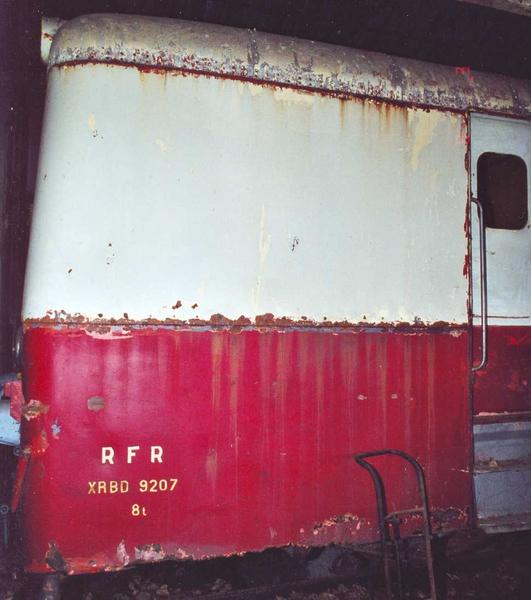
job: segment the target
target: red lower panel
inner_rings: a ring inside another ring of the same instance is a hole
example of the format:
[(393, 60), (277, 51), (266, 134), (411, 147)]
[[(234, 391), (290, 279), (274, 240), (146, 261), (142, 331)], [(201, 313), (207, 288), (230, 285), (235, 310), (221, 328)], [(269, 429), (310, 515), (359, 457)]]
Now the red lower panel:
[[(474, 414), (490, 413), (531, 411), (531, 326), (489, 326), (488, 333), (488, 363), (485, 370), (478, 371), (475, 377), (474, 396)], [(482, 339), (478, 328), (474, 328), (474, 339)]]
[[(29, 329), (26, 335), (26, 418), (23, 437), (32, 454), (26, 476), (22, 505), (28, 569), (45, 570), (45, 554), (55, 565), (65, 559), (71, 572), (116, 568), (136, 559), (150, 560), (170, 556), (199, 558), (285, 545), (371, 540), (376, 536), (374, 495), (369, 475), (352, 460), (352, 453), (388, 447), (402, 449), (418, 457), (425, 468), (437, 527), (464, 526), (471, 503), (467, 338), (465, 331), (406, 333), (375, 330), (334, 332), (322, 330), (207, 330), (144, 328), (102, 337), (82, 329), (39, 327)], [(394, 509), (417, 506), (413, 477), (397, 459), (382, 459), (390, 503)]]

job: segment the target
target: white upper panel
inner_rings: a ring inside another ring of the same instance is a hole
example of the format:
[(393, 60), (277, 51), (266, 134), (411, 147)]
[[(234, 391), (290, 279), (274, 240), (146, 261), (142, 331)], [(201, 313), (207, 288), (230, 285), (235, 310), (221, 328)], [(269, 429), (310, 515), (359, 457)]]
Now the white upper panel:
[[(510, 230), (486, 228), (487, 270), (487, 292), (489, 323), (500, 325), (531, 325), (531, 225), (528, 219), (527, 225), (521, 230)], [(531, 202), (529, 198), (531, 187), (531, 123), (527, 122), (482, 115), (472, 115), (471, 130), (472, 194), (477, 195), (477, 160), (484, 152), (515, 155), (523, 159), (527, 166), (528, 215), (531, 215)], [(476, 316), (480, 315), (479, 260), (479, 234), (476, 211), (474, 209), (472, 218), (473, 256), (473, 308)]]
[(88, 64), (53, 68), (50, 73), (38, 186), (30, 246), (23, 313), (24, 318), (42, 318), (51, 310), (93, 318), (151, 318), (206, 319), (219, 312), (230, 319), (272, 313), (278, 317), (357, 322), (467, 322), (467, 281), (462, 272), (467, 246), (464, 228), (467, 194), (465, 117), (457, 114), (384, 106), (361, 100), (346, 101), (317, 94), (203, 76), (145, 73), (131, 67)]

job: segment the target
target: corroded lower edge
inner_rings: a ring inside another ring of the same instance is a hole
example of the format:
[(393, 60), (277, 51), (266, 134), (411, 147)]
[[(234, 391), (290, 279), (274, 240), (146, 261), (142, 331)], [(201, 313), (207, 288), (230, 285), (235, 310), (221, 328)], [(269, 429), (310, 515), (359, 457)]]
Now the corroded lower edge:
[[(139, 546), (128, 547), (126, 541), (122, 539), (116, 548), (116, 553), (113, 557), (103, 552), (94, 554), (89, 557), (65, 557), (52, 540), (42, 561), (29, 563), (25, 568), (26, 572), (41, 573), (61, 572), (68, 575), (115, 572), (145, 564), (150, 564), (167, 561), (199, 561), (257, 554), (273, 548), (278, 550), (292, 548), (308, 549), (315, 546), (325, 546), (331, 544), (348, 547), (369, 547), (378, 542), (377, 538), (371, 539), (364, 538), (358, 539), (351, 533), (358, 531), (361, 524), (367, 525), (371, 523), (352, 514), (347, 514), (329, 518), (315, 525), (307, 541), (298, 541), (285, 545), (271, 545), (253, 548), (243, 551), (232, 550), (228, 551), (214, 547), (207, 549), (185, 549), (174, 543), (163, 544), (159, 543), (150, 543)], [(438, 536), (448, 537), (461, 530), (472, 527), (469, 509), (448, 508), (432, 510), (432, 527)], [(411, 515), (402, 519), (401, 524), (407, 531), (406, 536), (418, 535), (422, 524), (422, 517), (418, 515)], [(346, 536), (341, 539), (328, 539), (326, 535), (327, 529), (341, 528)]]
[(293, 319), (286, 317), (276, 317), (270, 313), (258, 315), (252, 320), (247, 317), (241, 316), (237, 319), (231, 319), (219, 314), (212, 315), (209, 319), (196, 319), (182, 320), (169, 318), (163, 319), (150, 318), (141, 320), (129, 319), (125, 312), (123, 319), (105, 318), (90, 319), (80, 315), (68, 315), (61, 312), (53, 317), (49, 315), (41, 318), (28, 318), (23, 321), (24, 330), (40, 326), (48, 327), (77, 328), (81, 327), (88, 331), (102, 334), (156, 327), (186, 329), (227, 329), (234, 330), (267, 329), (272, 328), (284, 330), (294, 329), (332, 331), (362, 331), (366, 330), (383, 331), (395, 331), (401, 333), (451, 333), (456, 336), (469, 330), (468, 324), (452, 323), (441, 321), (426, 323), (419, 320), (413, 323), (405, 322), (388, 322), (370, 323), (366, 321), (353, 322), (345, 321), (314, 321), (303, 317), (299, 319)]

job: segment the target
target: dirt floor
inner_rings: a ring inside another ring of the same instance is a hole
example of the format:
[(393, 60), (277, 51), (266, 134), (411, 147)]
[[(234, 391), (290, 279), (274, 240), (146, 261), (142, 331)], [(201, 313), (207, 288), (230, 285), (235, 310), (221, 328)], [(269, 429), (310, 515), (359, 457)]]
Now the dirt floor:
[[(191, 598), (209, 600), (257, 598), (277, 600), (363, 600), (371, 598), (371, 591), (375, 600), (385, 600), (382, 574), (370, 577), (372, 561), (357, 553), (336, 547), (306, 550), (295, 548), (267, 551), (259, 554), (198, 562), (166, 563), (154, 565), (142, 565), (123, 572), (91, 576), (66, 577), (62, 582), (62, 600), (181, 600)], [(441, 600), (445, 584), (447, 600), (459, 599), (482, 600), (531, 600), (531, 532), (488, 536), (474, 534), (464, 534), (454, 538), (448, 544), (446, 576), (441, 578)], [(4, 553), (0, 566), (0, 600), (36, 600), (39, 596), (39, 582), (23, 574), (18, 565), (15, 552)], [(421, 559), (411, 575), (411, 599), (429, 598)], [(308, 578), (317, 583), (308, 584)]]

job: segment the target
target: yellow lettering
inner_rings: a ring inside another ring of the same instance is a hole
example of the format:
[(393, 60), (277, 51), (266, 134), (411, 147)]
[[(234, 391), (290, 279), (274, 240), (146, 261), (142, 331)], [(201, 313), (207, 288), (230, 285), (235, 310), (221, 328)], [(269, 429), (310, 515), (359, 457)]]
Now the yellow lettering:
[[(97, 481), (88, 481), (88, 494), (94, 495), (109, 494), (124, 494), (129, 492), (130, 484), (128, 480), (99, 480)], [(161, 479), (139, 480), (138, 485), (138, 491), (144, 493), (149, 492), (153, 493), (164, 492), (170, 492), (174, 491), (178, 483), (178, 478), (170, 478), (168, 479)]]

